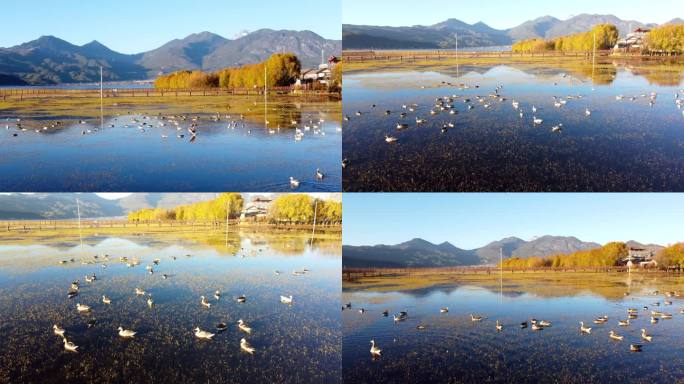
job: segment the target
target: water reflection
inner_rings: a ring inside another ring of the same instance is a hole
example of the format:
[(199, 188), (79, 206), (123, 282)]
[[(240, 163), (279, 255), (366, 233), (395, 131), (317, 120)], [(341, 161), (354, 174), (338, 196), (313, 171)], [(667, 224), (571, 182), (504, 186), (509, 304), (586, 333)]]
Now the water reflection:
[[(684, 324), (684, 314), (678, 313), (684, 304), (681, 298), (669, 298), (673, 305), (664, 305), (664, 292), (679, 288), (684, 281), (682, 277), (643, 277), (609, 276), (604, 279), (558, 278), (555, 284), (552, 277), (542, 282), (504, 281), (503, 290), (499, 292), (497, 279), (481, 284), (461, 284), (407, 291), (348, 290), (343, 295), (343, 302), (352, 302), (352, 309), (343, 311), (343, 369), (345, 382), (393, 382), (400, 380), (415, 382), (487, 382), (510, 383), (566, 382), (571, 383), (633, 381), (665, 383), (678, 381), (683, 376), (684, 350), (681, 328)], [(673, 314), (673, 319), (650, 324), (650, 311), (643, 310), (644, 306)], [(552, 325), (540, 331), (520, 327), (521, 322), (529, 322), (531, 318), (550, 321)], [(618, 326), (618, 320), (626, 320), (628, 308), (639, 308), (638, 315), (627, 327)], [(374, 359), (369, 352), (371, 338), (383, 349), (383, 356)], [(410, 316), (406, 321), (394, 322), (391, 314), (406, 310)], [(579, 320), (593, 328), (590, 335), (579, 335)], [(610, 329), (625, 337), (623, 341), (612, 341), (608, 336)], [(654, 337), (650, 343), (640, 339), (641, 327)], [(604, 325), (593, 324), (592, 320), (606, 314), (610, 320)], [(643, 353), (630, 352), (630, 344), (643, 344)], [(470, 313), (486, 318), (480, 322), (471, 322)], [(496, 319), (503, 323), (503, 331), (497, 332), (495, 328)], [(449, 313), (440, 313), (440, 307), (449, 307)], [(387, 318), (380, 314), (385, 310), (390, 312)], [(652, 295), (653, 290), (661, 290), (659, 295)], [(365, 309), (364, 315), (358, 312), (359, 307)], [(661, 304), (657, 307), (652, 304), (657, 301)]]
[[(70, 239), (51, 238), (24, 243), (4, 241), (0, 248), (0, 321), (5, 339), (0, 358), (0, 382), (122, 381), (153, 382), (336, 382), (340, 376), (340, 322), (339, 307), (340, 239), (322, 237), (310, 242), (310, 233), (284, 235), (281, 242), (275, 234), (234, 235), (228, 240), (235, 245), (227, 249), (179, 237), (150, 235), (131, 237), (86, 237), (82, 247)], [(77, 354), (64, 351), (61, 339), (53, 334), (51, 327), (56, 323), (65, 328), (68, 339), (80, 347)], [(211, 341), (199, 341), (192, 333), (194, 326), (217, 334)], [(121, 339), (116, 332), (118, 326), (138, 332), (132, 340)], [(244, 336), (256, 350), (254, 356), (241, 352), (239, 344)], [(137, 287), (152, 295), (155, 308), (148, 308), (145, 296), (136, 296), (133, 290)], [(249, 336), (237, 329), (237, 319), (242, 319), (254, 329)], [(78, 295), (71, 299), (67, 298), (70, 282), (80, 280)], [(93, 307), (90, 313), (76, 313), (76, 302)], [(293, 305), (280, 304), (279, 295), (294, 296)], [(200, 295), (208, 296), (212, 305), (208, 310), (200, 304)], [(228, 330), (219, 333), (214, 326), (225, 321)], [(96, 274), (97, 280), (86, 284), (83, 276)], [(102, 294), (112, 299), (110, 306), (101, 303)], [(119, 257), (124, 257), (133, 265), (138, 259), (141, 264), (128, 267)], [(223, 293), (218, 301), (212, 296), (217, 289)], [(247, 296), (244, 304), (234, 299), (241, 295)], [(92, 328), (87, 327), (88, 320), (96, 320)], [(310, 271), (296, 276), (292, 271)], [(283, 363), (302, 360), (305, 364)]]
[[(343, 154), (349, 165), (344, 172), (344, 189), (349, 191), (678, 191), (684, 188), (684, 117), (674, 95), (684, 94), (680, 89), (682, 70), (640, 66), (632, 68), (601, 65), (596, 67), (591, 82), (591, 65), (578, 68), (512, 64), (495, 66), (478, 67), (480, 72), (463, 67), (461, 77), (455, 78), (455, 68), (358, 73), (345, 76), (344, 114), (349, 118), (344, 123)], [(434, 106), (444, 97), (452, 98), (451, 110), (440, 111)], [(397, 137), (397, 142), (387, 144), (386, 135)], [(416, 124), (415, 118), (427, 119), (424, 124)], [(532, 123), (535, 116), (544, 121), (540, 124)], [(398, 123), (407, 123), (407, 128), (397, 129)], [(519, 103), (519, 110), (512, 106), (513, 99)], [(625, 96), (619, 102), (615, 96)]]

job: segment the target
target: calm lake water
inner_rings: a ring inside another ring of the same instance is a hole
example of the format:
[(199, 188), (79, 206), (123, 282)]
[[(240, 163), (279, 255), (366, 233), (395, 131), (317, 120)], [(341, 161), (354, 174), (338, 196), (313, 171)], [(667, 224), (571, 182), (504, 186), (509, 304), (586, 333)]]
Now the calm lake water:
[[(415, 70), (345, 74), (344, 113), (350, 119), (344, 122), (343, 155), (350, 163), (344, 171), (344, 188), (348, 191), (684, 191), (684, 117), (674, 98), (684, 98), (682, 70), (674, 68), (671, 72), (655, 67), (649, 71), (637, 71), (628, 66), (602, 67), (591, 82), (591, 65), (582, 67), (575, 73), (565, 69), (524, 65), (461, 66), (458, 78), (455, 68), (444, 68), (437, 71)], [(453, 115), (447, 109), (431, 116), (430, 110), (435, 108), (436, 98), (453, 97)], [(384, 135), (394, 135), (399, 141), (388, 144)], [(566, 103), (559, 108), (554, 105), (554, 96)], [(425, 124), (416, 125), (416, 116), (428, 120)], [(407, 128), (400, 130), (396, 128), (398, 122), (407, 123)], [(401, 107), (416, 104), (415, 113)], [(500, 84), (499, 98), (490, 97)], [(552, 132), (552, 127), (562, 124), (561, 132)], [(533, 116), (543, 120), (541, 124), (533, 124)], [(512, 107), (513, 100), (519, 102), (519, 110)], [(657, 95), (651, 107), (651, 92)]]
[[(221, 245), (211, 246), (180, 238), (139, 236), (126, 238), (100, 236), (85, 238), (83, 248), (74, 240), (50, 239), (32, 244), (21, 241), (0, 243), (0, 328), (3, 344), (0, 354), (0, 383), (110, 382), (196, 382), (211, 383), (244, 382), (266, 383), (339, 382), (341, 375), (341, 325), (339, 309), (340, 285), (340, 241), (316, 239), (313, 246), (309, 245), (307, 235), (288, 234), (265, 237), (258, 233), (230, 235), (228, 248)], [(64, 328), (68, 339), (79, 346), (78, 353), (67, 352), (63, 347), (61, 338), (52, 333), (55, 322)], [(194, 326), (216, 334), (211, 341), (197, 339), (192, 332)], [(145, 296), (135, 296), (136, 286), (152, 294), (156, 306), (148, 308)], [(257, 351), (252, 355), (240, 351), (240, 340), (244, 336)], [(138, 332), (133, 339), (123, 339), (116, 334), (118, 326)], [(78, 297), (66, 298), (73, 280), (81, 280)], [(237, 330), (237, 319), (243, 319), (252, 329), (251, 336)], [(117, 259), (123, 256), (141, 261), (140, 265), (128, 267)], [(87, 304), (93, 309), (89, 314), (77, 313), (76, 303)], [(279, 295), (293, 296), (293, 305), (281, 304)], [(151, 275), (145, 268), (156, 258), (161, 259)], [(200, 304), (200, 295), (205, 295), (212, 304), (208, 310)], [(217, 332), (215, 327), (220, 321), (229, 325), (224, 332)], [(97, 281), (85, 283), (84, 275), (97, 274)], [(102, 294), (111, 298), (111, 305), (102, 304)], [(310, 272), (297, 276), (291, 273), (305, 268)], [(239, 304), (235, 298), (244, 294), (248, 300)], [(213, 295), (217, 288), (222, 294), (218, 301)], [(89, 329), (86, 322), (96, 319), (95, 325)], [(58, 260), (76, 260), (60, 265)], [(96, 262), (84, 266), (82, 260)], [(274, 269), (283, 272), (275, 276)]]
[[(43, 192), (60, 191), (165, 191), (208, 191), (235, 190), (261, 192), (291, 191), (289, 178), (293, 177), (301, 182), (296, 191), (339, 191), (341, 187), (341, 135), (339, 119), (316, 110), (305, 110), (299, 115), (298, 124), (304, 135), (301, 140), (295, 141), (295, 129), (290, 127), (290, 121), (279, 129), (276, 124), (264, 129), (264, 123), (245, 121), (235, 124), (230, 123), (239, 120), (239, 114), (228, 118), (222, 115), (220, 121), (212, 121), (213, 114), (189, 114), (187, 120), (179, 122), (180, 131), (170, 120), (135, 113), (112, 117), (85, 119), (85, 125), (77, 120), (66, 120), (74, 116), (35, 119), (25, 115), (20, 122), (25, 131), (17, 129), (17, 116), (0, 113), (0, 190)], [(196, 138), (187, 131), (193, 116), (199, 116)], [(326, 175), (321, 181), (315, 177), (317, 168)], [(51, 127), (57, 120), (63, 124)]]
[[(664, 289), (681, 289), (684, 278), (635, 278), (631, 281), (624, 276), (603, 285), (620, 294), (604, 295), (576, 282), (572, 284), (554, 284), (550, 278), (534, 290), (503, 281), (503, 293), (476, 285), (450, 285), (411, 291), (352, 291), (343, 293), (343, 302), (352, 301), (352, 309), (343, 311), (343, 367), (344, 381), (350, 383), (388, 383), (400, 381), (416, 383), (463, 383), (482, 382), (505, 383), (608, 383), (612, 382), (675, 383), (684, 379), (684, 314), (680, 314), (684, 299), (672, 297), (673, 305), (664, 305)], [(539, 331), (521, 328), (520, 323), (532, 319), (551, 321), (552, 326)], [(652, 308), (672, 314), (674, 318), (654, 324), (649, 323)], [(627, 327), (619, 326), (617, 321), (627, 319), (627, 308), (639, 308), (638, 316)], [(372, 358), (369, 351), (372, 338), (383, 351), (382, 357)], [(391, 315), (406, 310), (409, 316), (406, 321), (394, 322)], [(579, 320), (593, 328), (590, 334), (579, 334)], [(640, 339), (641, 327), (653, 336), (652, 343)], [(611, 340), (608, 335), (611, 329), (625, 337), (623, 341)], [(610, 317), (604, 325), (593, 324), (593, 320), (602, 315)], [(630, 352), (630, 344), (643, 344), (642, 353)], [(484, 317), (484, 321), (474, 322), (468, 317), (471, 313)], [(503, 323), (503, 331), (497, 332), (495, 328), (496, 319)], [(440, 307), (449, 307), (449, 313), (440, 313)], [(390, 317), (382, 317), (381, 312), (389, 309)], [(662, 289), (657, 297), (650, 293), (657, 289)], [(622, 296), (629, 286), (632, 295)], [(364, 315), (358, 312), (358, 308), (366, 308)], [(419, 324), (427, 327), (421, 331), (416, 328)], [(660, 301), (659, 308), (652, 304)]]

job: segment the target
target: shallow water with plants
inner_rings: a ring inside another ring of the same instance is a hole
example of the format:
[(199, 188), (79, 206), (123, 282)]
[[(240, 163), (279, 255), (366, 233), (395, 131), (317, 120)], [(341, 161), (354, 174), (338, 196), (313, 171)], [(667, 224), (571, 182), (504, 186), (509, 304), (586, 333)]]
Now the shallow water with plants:
[[(595, 66), (585, 61), (569, 60), (565, 64), (556, 59), (497, 64), (482, 58), (483, 63), (464, 65), (402, 63), (396, 67), (357, 69), (345, 76), (343, 157), (347, 159), (343, 179), (345, 191), (678, 191), (684, 189), (684, 69), (681, 64), (612, 62), (603, 60)], [(387, 143), (387, 135), (395, 140)]]
[[(273, 97), (265, 113), (263, 98), (253, 97), (188, 96), (177, 98), (172, 96), (156, 97), (108, 98), (100, 116), (99, 98), (85, 97), (14, 100), (0, 103), (0, 171), (3, 175), (0, 185), (2, 190), (39, 192), (96, 190), (101, 191), (202, 191), (241, 190), (273, 192), (282, 191), (339, 191), (341, 187), (341, 137), (339, 101), (298, 99), (294, 97)], [(296, 188), (290, 184), (290, 176), (300, 181)], [(325, 175), (321, 180), (316, 175), (317, 168)]]
[[(587, 383), (627, 382), (674, 383), (684, 378), (684, 337), (681, 332), (684, 322), (684, 300), (680, 295), (684, 280), (681, 275), (639, 274), (553, 274), (506, 275), (501, 279), (494, 276), (455, 276), (439, 278), (429, 285), (418, 286), (411, 281), (421, 277), (380, 278), (358, 283), (345, 283), (342, 300), (352, 306), (343, 311), (343, 380), (348, 383), (363, 382), (386, 383), (401, 381), (418, 383), (449, 382), (537, 383), (542, 382)], [(657, 324), (651, 324), (651, 310), (672, 314), (672, 319), (660, 318)], [(618, 320), (628, 320), (628, 308), (637, 308), (637, 315), (625, 326), (619, 326)], [(532, 330), (532, 318), (552, 324), (540, 330)], [(381, 356), (373, 357), (370, 352), (370, 339), (383, 351)], [(405, 310), (409, 315), (404, 321), (394, 321), (393, 315)], [(580, 332), (580, 320), (593, 329), (588, 334)], [(640, 338), (643, 327), (652, 338), (650, 342)], [(625, 338), (621, 341), (609, 338), (610, 330)], [(593, 321), (602, 316), (608, 316), (607, 322), (596, 325)], [(641, 352), (631, 352), (630, 344), (641, 344)], [(482, 317), (481, 321), (472, 321), (470, 314)], [(502, 331), (495, 329), (497, 320), (503, 325)], [(439, 312), (442, 307), (448, 307), (448, 312)], [(387, 309), (388, 316), (381, 315)]]
[[(104, 234), (85, 236), (81, 245), (78, 235), (62, 238), (58, 236), (34, 237), (28, 242), (5, 237), (0, 245), (0, 326), (3, 335), (3, 347), (0, 351), (0, 382), (135, 382), (139, 383), (162, 382), (338, 382), (341, 375), (341, 322), (338, 304), (340, 292), (340, 240), (334, 236), (316, 235), (311, 241), (311, 233), (286, 232), (238, 231), (220, 237), (222, 241), (196, 241), (189, 237), (151, 234), (111, 236)], [(65, 337), (79, 347), (76, 353), (65, 350), (62, 339), (52, 332), (54, 323), (65, 329)], [(216, 334), (211, 340), (199, 340), (192, 332), (195, 327)], [(118, 326), (137, 332), (133, 338), (125, 339), (116, 334)], [(252, 355), (240, 349), (241, 337), (257, 350)], [(252, 330), (250, 334), (238, 329), (238, 319), (243, 319)], [(79, 280), (76, 297), (67, 297), (72, 282)], [(77, 312), (77, 303), (91, 306), (90, 312)], [(293, 297), (292, 304), (281, 303), (280, 295)], [(206, 296), (210, 309), (201, 304), (201, 295)], [(227, 324), (224, 332), (217, 329), (219, 322)], [(94, 275), (97, 279), (87, 283), (84, 277)], [(104, 294), (111, 300), (111, 304), (102, 303)], [(145, 291), (145, 295), (136, 295), (135, 288)], [(243, 303), (236, 300), (242, 294), (247, 299)], [(152, 308), (147, 303), (150, 294), (153, 301)]]

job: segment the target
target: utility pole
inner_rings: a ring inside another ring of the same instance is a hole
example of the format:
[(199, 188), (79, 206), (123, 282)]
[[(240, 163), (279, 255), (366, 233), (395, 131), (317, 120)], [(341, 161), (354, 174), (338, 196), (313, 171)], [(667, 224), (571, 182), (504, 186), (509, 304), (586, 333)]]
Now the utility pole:
[(76, 199), (77, 207), (78, 222), (79, 232), (80, 243), (81, 249), (83, 246), (83, 242), (81, 226), (80, 206), (80, 203), (78, 199)]
[(458, 78), (459, 76), (459, 68), (458, 51), (458, 35), (459, 34), (455, 33), (455, 41), (456, 57), (457, 75)]
[(317, 205), (318, 199), (313, 200), (315, 201), (314, 211), (313, 224), (311, 240), (311, 245), (313, 245), (313, 241), (315, 233), (316, 220), (317, 214)]
[(103, 127), (103, 68), (101, 64), (100, 67), (100, 91), (101, 111), (101, 130)]

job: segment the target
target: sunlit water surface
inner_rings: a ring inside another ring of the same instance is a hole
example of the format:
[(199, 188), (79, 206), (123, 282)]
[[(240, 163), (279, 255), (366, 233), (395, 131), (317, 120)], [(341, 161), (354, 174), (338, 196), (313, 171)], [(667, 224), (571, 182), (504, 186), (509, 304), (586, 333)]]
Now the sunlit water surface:
[[(341, 322), (338, 304), (340, 292), (340, 254), (338, 241), (308, 244), (307, 237), (283, 235), (275, 245), (256, 236), (231, 237), (229, 248), (213, 247), (179, 239), (150, 237), (120, 238), (98, 237), (86, 238), (83, 247), (72, 241), (53, 240), (39, 244), (0, 243), (0, 331), (3, 335), (0, 353), (0, 383), (107, 382), (198, 382), (215, 383), (238, 382), (338, 382), (340, 377)], [(79, 346), (78, 354), (64, 350), (61, 338), (52, 333), (53, 323), (65, 328), (67, 338)], [(194, 326), (217, 334), (211, 341), (197, 339), (192, 332)], [(120, 326), (138, 332), (133, 339), (121, 339), (115, 330)], [(152, 294), (155, 304), (151, 310), (146, 303), (147, 296), (135, 296), (136, 286)], [(257, 351), (252, 355), (240, 351), (240, 340), (244, 336)], [(73, 280), (80, 280), (79, 296), (67, 298), (69, 287)], [(122, 256), (140, 259), (141, 265), (128, 267), (117, 259)], [(237, 319), (243, 319), (253, 330), (249, 336), (237, 329)], [(76, 303), (91, 305), (93, 311), (85, 314), (77, 313)], [(280, 295), (295, 297), (292, 305), (281, 304)], [(150, 275), (146, 269), (156, 257), (161, 260)], [(209, 310), (200, 304), (202, 294), (213, 304)], [(225, 322), (229, 327), (223, 332), (215, 331), (218, 322)], [(85, 283), (84, 275), (97, 274), (97, 281)], [(96, 263), (83, 265), (80, 260), (94, 260), (93, 255), (100, 255)], [(111, 297), (111, 305), (102, 304), (102, 294)], [(234, 299), (243, 293), (248, 299), (240, 304)], [(306, 275), (296, 276), (291, 272), (310, 269)], [(213, 295), (217, 289), (223, 293), (218, 301)], [(86, 322), (95, 318), (96, 324), (89, 329)], [(110, 261), (102, 260), (107, 253)]]
[[(631, 296), (606, 297), (578, 284), (575, 289), (546, 284), (541, 291), (531, 292), (516, 286), (511, 286), (503, 280), (504, 293), (474, 285), (445, 286), (409, 291), (351, 291), (343, 293), (343, 303), (352, 302), (352, 308), (343, 311), (343, 368), (345, 383), (390, 383), (399, 381), (417, 383), (550, 383), (602, 383), (621, 382), (650, 383), (675, 383), (684, 379), (684, 314), (679, 313), (684, 306), (684, 299), (672, 298), (673, 305), (664, 305), (664, 291), (656, 296), (649, 294), (658, 287), (654, 280), (632, 284)], [(540, 331), (521, 328), (520, 323), (532, 318), (550, 321), (553, 325)], [(651, 309), (672, 313), (674, 318), (650, 324)], [(618, 320), (626, 320), (628, 308), (639, 308), (639, 315), (628, 327), (618, 326)], [(660, 279), (669, 289), (682, 289), (684, 277)], [(369, 351), (372, 338), (383, 351), (382, 357), (373, 358)], [(410, 315), (406, 321), (394, 322), (392, 315), (404, 310)], [(613, 282), (614, 289), (623, 292), (630, 282), (624, 279)], [(650, 343), (640, 339), (640, 328), (645, 328), (654, 338)], [(605, 325), (596, 325), (591, 321), (605, 314), (610, 319)], [(593, 328), (591, 334), (580, 334), (579, 321)], [(608, 334), (611, 329), (624, 336), (624, 341), (611, 340)], [(643, 344), (643, 352), (630, 352), (630, 344)], [(470, 313), (486, 318), (479, 322), (470, 321)], [(503, 323), (503, 331), (497, 332), (495, 328), (496, 319)], [(440, 313), (440, 308), (447, 306), (449, 313)], [(389, 310), (389, 317), (382, 316), (382, 310)], [(366, 310), (363, 315), (358, 312), (359, 307)], [(424, 325), (426, 329), (418, 330), (417, 325)], [(568, 293), (555, 295), (559, 290)], [(652, 304), (660, 301), (659, 308)]]
[[(344, 97), (344, 113), (350, 119), (344, 122), (343, 156), (350, 162), (344, 172), (344, 189), (350, 191), (606, 191), (684, 191), (684, 116), (675, 103), (675, 94), (684, 99), (682, 73), (654, 70), (655, 81), (622, 67), (601, 74), (595, 85), (588, 76), (575, 76), (562, 69), (501, 66), (461, 67), (457, 78), (455, 68), (444, 68), (440, 72), (420, 70), (345, 74)], [(447, 110), (431, 116), (430, 110), (435, 108), (436, 98), (453, 97), (454, 116)], [(501, 100), (489, 97), (500, 84)], [(567, 103), (559, 108), (554, 106), (554, 95)], [(384, 135), (393, 135), (399, 140), (388, 145)], [(397, 122), (408, 123), (408, 129), (396, 130)], [(552, 127), (563, 124), (561, 133), (552, 133)], [(654, 105), (649, 105), (651, 92), (657, 94)], [(416, 117), (427, 119), (427, 123), (419, 125), (415, 122)], [(417, 104), (415, 113), (402, 108)], [(456, 125), (442, 133), (442, 127), (449, 123)], [(533, 123), (534, 115), (544, 121), (538, 125)], [(519, 110), (513, 109), (512, 100), (519, 101)], [(458, 89), (457, 84), (469, 85), (469, 89)], [(484, 102), (478, 102), (476, 96), (484, 97)], [(624, 95), (625, 99), (616, 101), (618, 95)], [(403, 119), (399, 115), (402, 111), (408, 114)], [(592, 115), (584, 114), (587, 107)]]

